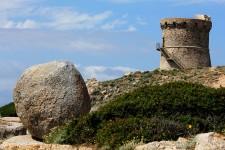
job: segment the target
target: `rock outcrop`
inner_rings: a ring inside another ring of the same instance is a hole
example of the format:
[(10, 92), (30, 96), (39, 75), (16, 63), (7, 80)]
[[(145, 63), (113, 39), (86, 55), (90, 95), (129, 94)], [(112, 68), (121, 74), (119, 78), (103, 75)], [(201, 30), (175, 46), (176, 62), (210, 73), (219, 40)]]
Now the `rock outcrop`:
[(225, 150), (225, 136), (217, 133), (211, 132), (212, 133), (200, 134), (195, 137), (196, 146), (195, 144), (195, 150)]
[(37, 65), (30, 68), (25, 71), (19, 80), (14, 90), (14, 101), (17, 113), (25, 127), (28, 129), (32, 136), (38, 139), (42, 139), (44, 135), (49, 132), (52, 127), (58, 126), (66, 122), (90, 111), (91, 105), (90, 98), (84, 81), (79, 71), (75, 68), (73, 64), (69, 62), (59, 62), (55, 61), (49, 63)]
[[(136, 150), (188, 150), (188, 144), (189, 144), (187, 139), (181, 138), (180, 138), (176, 141), (167, 141), (153, 142), (146, 144), (137, 146), (135, 149)], [(189, 148), (191, 148), (190, 146)]]
[(95, 146), (78, 146), (68, 145), (50, 144), (46, 144), (32, 139), (30, 135), (25, 135), (27, 136), (19, 136), (13, 137), (3, 142), (4, 143), (0, 146), (0, 150), (2, 149), (3, 150), (96, 150)]
[(152, 142), (147, 144), (141, 145), (136, 147), (135, 150), (224, 150), (225, 148), (225, 137), (224, 135), (212, 132), (208, 133), (199, 134), (193, 138), (188, 139), (180, 138), (176, 141), (168, 141)]
[[(193, 138), (186, 139), (184, 138), (180, 138), (176, 141), (168, 141), (152, 142), (147, 144), (141, 145), (137, 144), (138, 146), (131, 147), (133, 148), (131, 149), (140, 150), (224, 150), (225, 148), (225, 136), (217, 133), (211, 132), (207, 133), (199, 134)], [(13, 137), (3, 142), (0, 147), (0, 150), (97, 150), (97, 147), (94, 145), (82, 145), (78, 146), (72, 145), (47, 144), (32, 139), (30, 135), (25, 135), (23, 136), (19, 136)]]
[(116, 98), (118, 96), (131, 91), (137, 88), (148, 85), (159, 85), (170, 82), (181, 81), (196, 83), (202, 84), (206, 86), (216, 88), (225, 87), (225, 67), (210, 67), (212, 68), (192, 69), (188, 69), (183, 71), (173, 70), (169, 71), (159, 70), (140, 72), (140, 71), (128, 73), (122, 77), (114, 80), (106, 81), (98, 81), (95, 79), (90, 79), (86, 81), (87, 86), (89, 90), (92, 103), (92, 111), (95, 111), (101, 106)]
[(26, 133), (26, 129), (22, 124), (20, 121), (20, 119), (16, 117), (2, 117), (4, 118), (0, 118), (0, 140), (1, 140), (14, 136), (21, 135), (25, 135)]

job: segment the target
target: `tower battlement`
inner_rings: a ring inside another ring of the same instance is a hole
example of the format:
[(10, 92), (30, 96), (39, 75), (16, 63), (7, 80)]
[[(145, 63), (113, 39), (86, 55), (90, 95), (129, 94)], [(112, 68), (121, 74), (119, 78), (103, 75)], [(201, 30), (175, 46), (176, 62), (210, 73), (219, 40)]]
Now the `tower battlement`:
[(179, 18), (165, 18), (160, 21), (161, 29), (165, 30), (166, 29), (178, 28), (179, 29), (183, 28), (195, 30), (199, 30), (210, 31), (212, 27), (212, 22), (209, 20), (195, 19)]

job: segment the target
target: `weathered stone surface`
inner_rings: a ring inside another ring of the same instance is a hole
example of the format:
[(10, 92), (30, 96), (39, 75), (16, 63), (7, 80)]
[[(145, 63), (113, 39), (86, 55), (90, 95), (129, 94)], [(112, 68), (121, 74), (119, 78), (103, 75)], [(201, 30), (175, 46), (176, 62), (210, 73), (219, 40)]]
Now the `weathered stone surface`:
[(30, 135), (25, 135), (27, 136), (19, 136), (13, 137), (3, 142), (3, 143), (0, 148), (1, 150), (1, 148), (5, 150), (96, 150), (95, 146), (81, 146), (65, 145), (51, 144), (47, 144), (33, 140)]
[(187, 150), (187, 144), (188, 140), (183, 138), (180, 138), (176, 141), (167, 141), (153, 142), (143, 145), (138, 146), (134, 149), (137, 150)]
[(14, 136), (21, 135), (25, 135), (26, 133), (26, 129), (20, 121), (19, 118), (15, 117), (6, 117), (4, 118), (0, 118), (0, 138), (1, 140), (4, 139)]
[(153, 142), (143, 145), (138, 146), (134, 149), (137, 150), (225, 150), (225, 136), (217, 133), (211, 132), (209, 133), (207, 133), (199, 134), (193, 138), (188, 139), (180, 138), (176, 141), (167, 141)]
[(136, 147), (135, 150), (156, 150), (154, 149), (159, 150), (176, 150), (176, 146), (175, 142), (161, 141), (163, 142), (154, 142), (144, 145)]
[(217, 133), (212, 132), (210, 133), (200, 134), (195, 137), (196, 147), (195, 145), (195, 150), (225, 150), (225, 136)]
[(160, 20), (161, 27), (163, 34), (163, 38), (162, 45), (165, 50), (161, 50), (160, 69), (167, 70), (176, 68), (181, 69), (193, 68), (204, 67), (210, 67), (211, 63), (209, 51), (209, 33), (212, 26), (212, 22), (208, 20), (197, 19), (181, 18), (168, 18)]
[(20, 118), (22, 122), (29, 131), (33, 137), (40, 139), (46, 134), (54, 127), (62, 124), (82, 114), (88, 113), (90, 110), (90, 98), (86, 86), (82, 77), (80, 73), (76, 69), (72, 63), (68, 62), (61, 62), (55, 61), (49, 63), (37, 65), (30, 68), (25, 71), (19, 80), (14, 90), (14, 100), (17, 113)]
[(21, 123), (21, 121), (19, 117), (4, 117), (0, 118), (1, 121), (10, 122), (11, 122)]

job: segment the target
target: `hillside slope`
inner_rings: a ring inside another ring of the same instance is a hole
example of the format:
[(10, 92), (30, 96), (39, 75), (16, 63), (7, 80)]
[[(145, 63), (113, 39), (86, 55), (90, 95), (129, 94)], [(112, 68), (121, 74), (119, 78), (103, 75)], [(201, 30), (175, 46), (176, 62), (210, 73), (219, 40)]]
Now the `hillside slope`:
[(174, 82), (161, 85), (143, 87), (118, 97), (96, 111), (80, 117), (65, 125), (57, 128), (47, 136), (46, 141), (47, 143), (70, 144), (96, 144), (99, 146), (109, 146), (109, 149), (116, 149), (123, 144), (134, 139), (148, 143), (148, 142), (166, 140), (177, 140), (178, 137), (190, 137), (199, 133), (214, 132), (222, 132), (224, 129), (225, 119), (224, 117), (225, 113), (224, 109), (225, 105), (225, 88), (221, 88), (217, 89), (206, 87), (202, 85), (183, 82)]
[(159, 84), (160, 85), (166, 83), (177, 81), (184, 81), (194, 83), (198, 83), (202, 84), (206, 86), (217, 88), (221, 87), (225, 87), (225, 67), (211, 67), (213, 68), (191, 69), (183, 71), (174, 70), (170, 71), (159, 71), (161, 70), (147, 71), (141, 72), (139, 71), (125, 75), (120, 78), (114, 80), (104, 81), (100, 82), (95, 79), (90, 79), (86, 81), (86, 83), (90, 96), (92, 100), (92, 111), (93, 111), (97, 110), (100, 106), (105, 105), (105, 104), (118, 96), (131, 91), (140, 87), (148, 85), (155, 85)]
[(91, 79), (86, 82), (92, 101), (92, 111), (98, 110), (99, 106), (100, 106), (105, 104), (119, 95), (122, 95), (123, 93), (127, 93), (137, 88), (147, 85), (155, 85), (159, 84), (159, 85), (170, 82), (179, 81), (183, 81), (202, 84), (206, 86), (217, 88), (221, 87), (225, 87), (225, 67), (211, 67), (213, 68), (191, 69), (183, 71), (174, 70), (170, 71), (162, 71), (158, 70), (141, 72), (130, 73), (120, 78), (114, 80), (99, 82), (95, 79)]
[(14, 103), (10, 103), (4, 106), (0, 107), (0, 117), (17, 117), (16, 111), (15, 108)]

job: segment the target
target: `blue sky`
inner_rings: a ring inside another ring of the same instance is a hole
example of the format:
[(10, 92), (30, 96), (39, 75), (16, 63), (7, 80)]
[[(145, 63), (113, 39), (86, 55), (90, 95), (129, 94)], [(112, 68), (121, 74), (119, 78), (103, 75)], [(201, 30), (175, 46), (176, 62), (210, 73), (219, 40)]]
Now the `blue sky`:
[(159, 54), (155, 49), (155, 43), (161, 41), (161, 32), (159, 22), (161, 18), (170, 17), (192, 17), (196, 14), (207, 14), (212, 17), (213, 24), (213, 28), (210, 35), (210, 50), (213, 66), (225, 65), (225, 47), (223, 43), (225, 40), (225, 30), (224, 26), (225, 14), (225, 0), (127, 0), (0, 0), (0, 99), (0, 106), (12, 101), (12, 91), (17, 79), (27, 67), (37, 64), (55, 60), (68, 60), (74, 63), (83, 75), (85, 79), (95, 77), (99, 80), (106, 80), (116, 78), (129, 71), (142, 70), (153, 70), (159, 66)]

